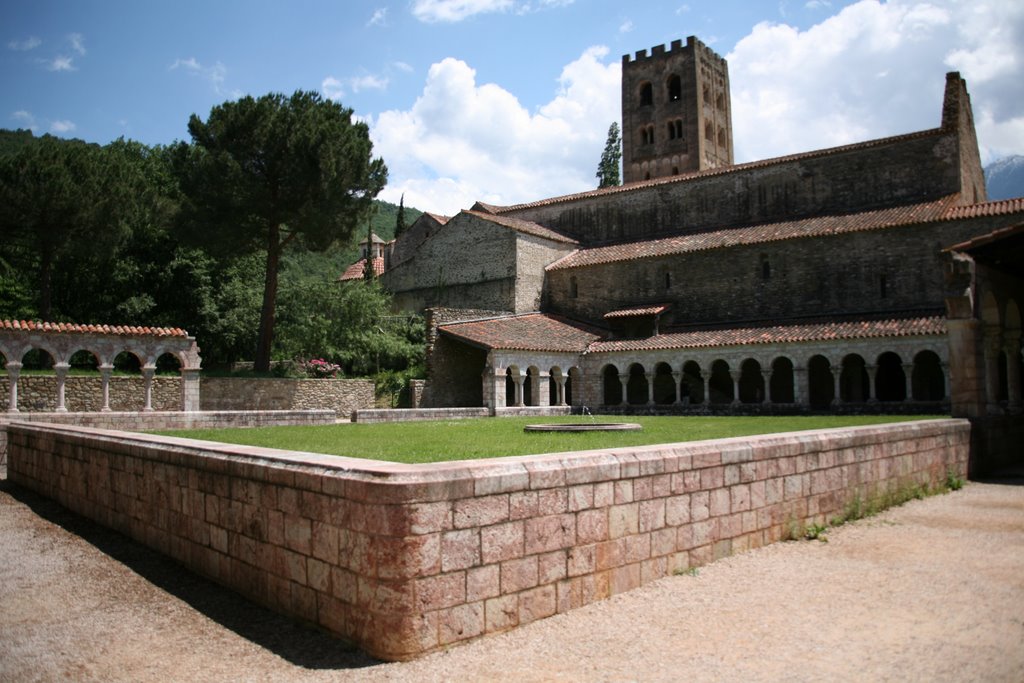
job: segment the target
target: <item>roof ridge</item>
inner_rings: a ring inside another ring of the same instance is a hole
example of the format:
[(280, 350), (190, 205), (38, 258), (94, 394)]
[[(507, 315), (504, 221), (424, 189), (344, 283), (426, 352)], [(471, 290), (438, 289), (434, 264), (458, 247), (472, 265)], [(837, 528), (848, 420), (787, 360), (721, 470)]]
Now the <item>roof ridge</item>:
[(128, 336), (187, 337), (188, 333), (183, 328), (98, 324), (85, 324), (28, 320), (6, 319), (0, 319), (0, 330), (5, 330), (25, 332), (62, 333), (90, 333)]

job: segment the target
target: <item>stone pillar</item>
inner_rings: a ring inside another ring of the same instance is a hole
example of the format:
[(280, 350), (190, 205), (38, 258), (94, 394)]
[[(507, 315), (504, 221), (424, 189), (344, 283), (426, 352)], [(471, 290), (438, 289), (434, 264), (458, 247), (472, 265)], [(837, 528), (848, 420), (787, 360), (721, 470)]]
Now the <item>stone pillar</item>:
[(532, 402), (537, 406), (550, 406), (550, 373), (546, 371), (539, 371), (537, 375), (537, 380), (535, 383), (534, 391), (536, 392), (536, 401)]
[(12, 413), (16, 413), (20, 412), (17, 406), (18, 398), (18, 389), (17, 385), (21, 370), (23, 366), (21, 362), (13, 361), (9, 361), (6, 365), (9, 382), (9, 401), (8, 412)]
[(674, 371), (672, 375), (674, 381), (675, 395), (674, 405), (679, 406), (683, 405), (682, 398), (681, 384), (683, 373), (679, 371)]
[(198, 412), (200, 409), (200, 368), (182, 368), (181, 375), (182, 410), (186, 412)]
[(67, 412), (65, 401), (65, 383), (70, 367), (68, 363), (57, 363), (54, 367), (57, 385), (57, 399), (56, 412)]
[(651, 372), (645, 372), (645, 377), (647, 381), (648, 389), (648, 397), (647, 406), (655, 406), (654, 393), (654, 381), (655, 375)]
[(553, 378), (556, 383), (556, 397), (558, 406), (567, 406), (565, 398), (565, 389), (566, 375), (558, 375)]
[(943, 373), (944, 385), (944, 399), (951, 402), (951, 390), (952, 380), (950, 375), (951, 371), (949, 363), (941, 363), (941, 368)]
[(514, 404), (516, 407), (520, 407), (524, 406), (524, 378), (521, 373), (512, 375), (512, 378), (515, 386), (514, 395)]
[(709, 374), (704, 372), (702, 368), (698, 375), (701, 382), (702, 390), (702, 400), (701, 405), (707, 406), (710, 405), (710, 394), (708, 388), (708, 384)]
[(806, 367), (794, 366), (793, 371), (794, 393), (794, 398), (797, 404), (803, 406), (807, 406), (809, 402), (808, 371)]
[(905, 397), (904, 402), (910, 402), (913, 400), (912, 391), (912, 385), (913, 363), (904, 363), (902, 365), (905, 377)]
[(771, 405), (772, 401), (771, 390), (771, 381), (773, 373), (773, 369), (762, 369), (761, 372), (764, 383), (764, 397), (762, 403), (765, 405)]
[(741, 404), (740, 395), (740, 389), (739, 385), (742, 374), (742, 370), (730, 370), (729, 373), (733, 383), (733, 389), (734, 397), (731, 403), (731, 406), (737, 406)]
[(1020, 338), (1015, 339), (1007, 339), (1004, 349), (1007, 356), (1007, 377), (1008, 399), (1008, 409), (1013, 412), (1019, 412), (1022, 405), (1022, 393), (1020, 383), (1020, 371), (1021, 363)]
[(841, 396), (841, 385), (842, 365), (838, 365), (830, 364), (830, 371), (833, 376), (834, 384), (834, 396), (832, 402), (832, 406), (837, 406), (843, 403)]
[(628, 373), (624, 374), (620, 374), (619, 376), (621, 388), (622, 398), (620, 405), (624, 406), (628, 405), (628, 386), (629, 374)]
[(152, 401), (152, 395), (153, 381), (156, 369), (155, 366), (146, 366), (142, 368), (142, 375), (144, 382), (144, 395), (145, 399), (143, 411), (146, 412), (153, 412)]
[(876, 382), (878, 369), (878, 365), (866, 365), (865, 368), (868, 379), (868, 391), (867, 404), (873, 404), (878, 402), (876, 394)]
[(998, 328), (993, 326), (986, 326), (984, 333), (985, 394), (986, 412), (990, 414), (996, 414), (1000, 412), (998, 400), (999, 380), (998, 366), (999, 354), (1002, 346), (1000, 333)]
[(99, 365), (99, 370), (101, 375), (102, 387), (102, 405), (101, 412), (110, 412), (111, 410), (110, 406), (109, 385), (113, 369), (113, 366), (108, 364)]

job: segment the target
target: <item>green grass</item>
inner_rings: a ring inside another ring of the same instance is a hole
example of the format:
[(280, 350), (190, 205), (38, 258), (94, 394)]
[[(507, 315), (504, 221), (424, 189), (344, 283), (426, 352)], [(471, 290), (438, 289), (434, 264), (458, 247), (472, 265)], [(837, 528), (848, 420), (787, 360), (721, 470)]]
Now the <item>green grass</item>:
[(156, 432), (165, 435), (231, 443), (406, 463), (421, 463), (634, 446), (824, 428), (875, 424), (922, 419), (928, 416), (808, 416), (786, 417), (709, 417), (697, 416), (605, 418), (598, 416), (598, 421), (625, 421), (641, 423), (644, 430), (633, 432), (546, 433), (524, 433), (523, 425), (558, 422), (574, 422), (588, 419), (579, 417), (489, 418), (443, 421), (284, 427), (181, 430)]

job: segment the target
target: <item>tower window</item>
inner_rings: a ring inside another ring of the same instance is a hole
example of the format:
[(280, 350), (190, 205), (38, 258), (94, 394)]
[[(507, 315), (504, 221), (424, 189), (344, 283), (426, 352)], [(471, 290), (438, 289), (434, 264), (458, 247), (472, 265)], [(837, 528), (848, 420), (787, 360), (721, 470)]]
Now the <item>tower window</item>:
[(721, 93), (717, 95), (716, 101), (716, 105), (718, 109), (724, 111), (725, 109), (725, 102), (724, 95)]
[(649, 106), (653, 104), (653, 88), (650, 82), (643, 82), (640, 87), (640, 106)]
[(578, 297), (578, 284), (576, 276), (571, 276), (569, 283), (569, 296), (574, 299)]
[(664, 285), (666, 291), (671, 289), (671, 272), (665, 272)]
[(678, 75), (672, 75), (668, 81), (668, 101), (673, 102), (677, 101), (681, 99), (682, 91), (681, 80)]
[(712, 123), (708, 122), (705, 126), (705, 138), (709, 141), (713, 143), (714, 141), (714, 128)]
[(646, 125), (641, 128), (641, 136), (642, 144), (646, 145), (654, 143), (654, 127), (651, 123), (651, 125)]
[(762, 280), (767, 281), (771, 278), (771, 269), (770, 264), (766, 256), (762, 256), (761, 268), (761, 272)]
[(672, 140), (677, 139), (681, 139), (683, 136), (683, 125), (682, 119), (676, 119), (671, 121), (667, 122), (668, 139)]

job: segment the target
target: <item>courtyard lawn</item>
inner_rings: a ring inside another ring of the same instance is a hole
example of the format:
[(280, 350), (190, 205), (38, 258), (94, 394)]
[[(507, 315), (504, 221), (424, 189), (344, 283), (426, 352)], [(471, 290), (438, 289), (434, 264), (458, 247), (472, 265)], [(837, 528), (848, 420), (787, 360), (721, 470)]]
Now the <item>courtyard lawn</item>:
[(165, 435), (205, 440), (405, 463), (423, 463), (656, 444), (825, 428), (877, 424), (933, 418), (938, 416), (886, 416), (710, 417), (700, 416), (616, 417), (597, 416), (597, 421), (634, 422), (644, 425), (642, 431), (565, 433), (523, 432), (526, 424), (587, 421), (580, 417), (488, 418), (442, 421), (306, 426), (182, 430), (155, 432)]

